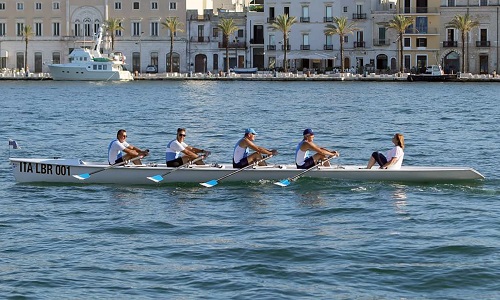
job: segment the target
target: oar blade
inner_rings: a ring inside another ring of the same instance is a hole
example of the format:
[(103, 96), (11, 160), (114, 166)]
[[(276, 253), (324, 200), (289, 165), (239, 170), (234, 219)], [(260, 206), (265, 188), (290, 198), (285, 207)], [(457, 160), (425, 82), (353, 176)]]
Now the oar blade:
[(83, 173), (85, 174), (73, 175), (72, 176), (80, 180), (85, 180), (89, 178), (90, 178), (91, 175), (88, 173)]
[(216, 180), (210, 180), (210, 181), (202, 183), (199, 184), (206, 187), (212, 187), (218, 184), (218, 181)]
[(160, 175), (154, 175), (156, 176), (146, 177), (150, 180), (159, 183), (157, 182), (161, 182), (164, 178)]
[(274, 183), (274, 184), (279, 186), (286, 187), (291, 183), (289, 179), (285, 179), (280, 181)]

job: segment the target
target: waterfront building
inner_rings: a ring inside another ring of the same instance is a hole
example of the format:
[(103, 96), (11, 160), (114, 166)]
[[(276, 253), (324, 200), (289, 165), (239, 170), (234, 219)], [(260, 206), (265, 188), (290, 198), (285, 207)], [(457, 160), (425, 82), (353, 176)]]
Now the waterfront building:
[[(478, 74), (489, 74), (499, 72), (499, 50), (500, 4), (500, 0), (441, 0), (441, 20), (442, 24), (440, 37), (442, 41), (440, 59), (445, 70), (450, 71), (450, 67), (454, 70), (461, 70), (461, 57), (465, 54), (465, 61), (467, 72)], [(446, 28), (446, 24), (452, 20), (455, 15), (464, 15), (469, 14), (473, 20), (479, 21), (479, 26), (471, 30), (466, 38), (465, 53), (462, 53), (462, 43), (459, 30), (452, 28)]]

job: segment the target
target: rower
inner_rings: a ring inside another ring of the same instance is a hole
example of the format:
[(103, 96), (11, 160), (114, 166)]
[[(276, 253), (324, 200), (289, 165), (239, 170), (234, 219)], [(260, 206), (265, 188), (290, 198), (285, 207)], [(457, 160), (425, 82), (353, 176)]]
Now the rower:
[[(247, 166), (256, 162), (260, 161), (258, 165), (265, 166), (266, 162), (262, 160), (263, 158), (262, 154), (269, 155), (275, 155), (279, 152), (273, 149), (269, 150), (265, 148), (257, 146), (254, 142), (257, 134), (255, 130), (251, 128), (246, 128), (244, 135), (236, 144), (234, 148), (233, 155), (233, 168), (243, 168)], [(249, 155), (249, 149), (256, 151)]]
[[(320, 147), (314, 143), (314, 132), (309, 128), (303, 131), (303, 140), (297, 145), (296, 150), (295, 161), (296, 159), (296, 165), (298, 169), (308, 169), (320, 163), (324, 166), (330, 166), (329, 157), (339, 156), (339, 152)], [(310, 154), (310, 150), (314, 151), (317, 153), (313, 155)]]
[(166, 163), (168, 167), (178, 167), (192, 161), (194, 163), (200, 165), (204, 165), (203, 160), (197, 160), (199, 153), (205, 158), (211, 153), (208, 151), (190, 146), (185, 143), (186, 132), (186, 128), (177, 128), (177, 134), (176, 139), (172, 140), (167, 144), (166, 155)]

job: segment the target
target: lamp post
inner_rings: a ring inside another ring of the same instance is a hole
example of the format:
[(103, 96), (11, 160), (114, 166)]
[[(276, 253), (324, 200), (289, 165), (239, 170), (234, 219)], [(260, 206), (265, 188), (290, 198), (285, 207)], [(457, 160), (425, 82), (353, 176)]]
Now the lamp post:
[(235, 50), (236, 60), (236, 64), (235, 68), (238, 68), (239, 67), (238, 62), (239, 58), (238, 60), (238, 45), (239, 41), (237, 37), (236, 36), (233, 42), (235, 43)]

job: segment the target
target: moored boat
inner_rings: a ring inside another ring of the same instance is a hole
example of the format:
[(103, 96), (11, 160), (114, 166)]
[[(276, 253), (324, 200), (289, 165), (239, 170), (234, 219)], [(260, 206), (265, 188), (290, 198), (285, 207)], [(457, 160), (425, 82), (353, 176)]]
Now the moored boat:
[(125, 57), (120, 53), (114, 53), (107, 57), (103, 57), (100, 51), (100, 47), (102, 39), (102, 27), (100, 27), (96, 37), (95, 45), (92, 49), (86, 48), (77, 48), (72, 51), (69, 56), (69, 63), (57, 64), (52, 64), (48, 65), (52, 79), (55, 80), (70, 80), (93, 81), (128, 81), (133, 80), (132, 73), (125, 69)]
[(425, 72), (420, 74), (411, 74), (407, 76), (407, 80), (412, 82), (413, 81), (430, 81), (428, 82), (436, 81), (450, 81), (457, 80), (457, 74), (445, 74), (440, 65), (432, 65), (427, 67)]
[[(21, 182), (79, 183), (93, 183), (131, 185), (158, 185), (158, 183), (147, 178), (167, 173), (175, 169), (162, 164), (145, 165), (109, 166), (108, 164), (83, 161), (79, 159), (55, 159), (9, 158), (16, 181)], [(351, 165), (347, 166), (335, 165), (331, 167), (320, 167), (304, 174), (304, 177), (357, 181), (425, 182), (431, 183), (442, 182), (469, 181), (473, 180), (484, 179), (483, 175), (471, 168), (465, 167), (443, 167), (403, 166), (400, 170), (365, 169), (361, 166)], [(180, 169), (165, 176), (161, 184), (184, 183), (200, 183), (225, 176), (237, 170), (227, 163), (222, 165), (193, 165)], [(225, 181), (275, 181), (295, 176), (303, 171), (292, 165), (272, 165), (252, 167), (226, 178)], [(80, 174), (93, 174), (83, 181), (75, 178)]]

